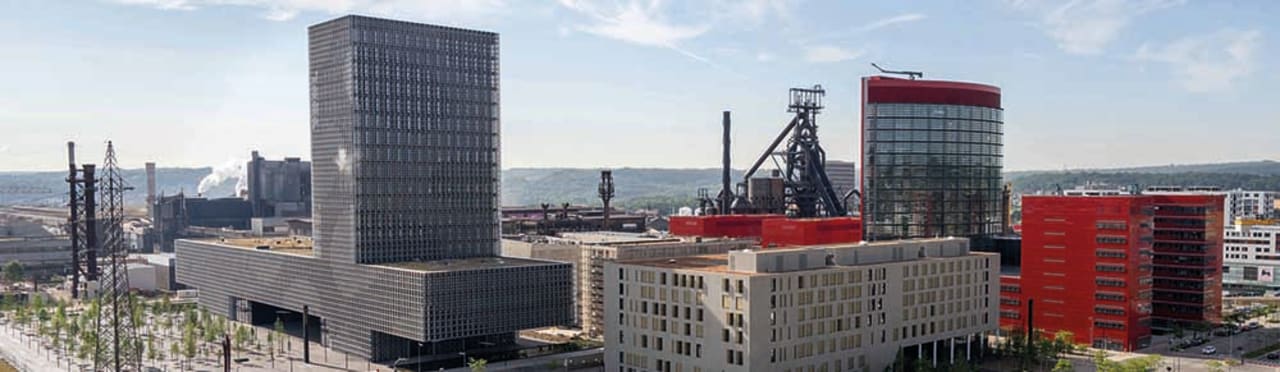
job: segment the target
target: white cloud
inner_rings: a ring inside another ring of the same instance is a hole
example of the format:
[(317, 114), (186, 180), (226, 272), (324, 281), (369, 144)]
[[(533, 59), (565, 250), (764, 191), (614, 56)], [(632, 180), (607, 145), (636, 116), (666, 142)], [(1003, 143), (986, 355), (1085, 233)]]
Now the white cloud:
[(1014, 9), (1031, 14), (1037, 18), (1038, 26), (1057, 42), (1058, 47), (1067, 53), (1087, 55), (1101, 53), (1134, 18), (1150, 12), (1183, 4), (1186, 0), (1073, 0), (1065, 3), (1048, 0), (1006, 0), (1007, 4)]
[(1251, 74), (1256, 68), (1255, 56), (1261, 40), (1261, 33), (1256, 30), (1245, 31), (1225, 29), (1210, 34), (1191, 36), (1162, 45), (1144, 44), (1135, 52), (1135, 58), (1140, 61), (1157, 62), (1167, 64), (1181, 86), (1191, 92), (1210, 92), (1226, 90), (1236, 81)]
[(646, 1), (640, 0), (629, 1), (604, 9), (592, 1), (576, 0), (560, 0), (559, 3), (566, 8), (590, 17), (592, 21), (588, 24), (578, 25), (577, 30), (598, 36), (646, 46), (674, 48), (681, 42), (701, 35), (711, 28), (709, 24), (682, 25), (673, 23), (665, 19), (661, 1), (653, 0)]
[(756, 56), (757, 61), (762, 62), (770, 62), (775, 60), (776, 56), (771, 53), (767, 52), (759, 52)]
[(864, 51), (858, 50), (852, 50), (833, 46), (826, 45), (820, 46), (808, 47), (805, 51), (805, 60), (809, 62), (818, 63), (825, 63), (840, 62), (855, 59), (862, 55)]
[(263, 18), (275, 21), (287, 21), (304, 12), (317, 12), (329, 14), (362, 13), (377, 15), (387, 15), (411, 19), (436, 20), (481, 19), (502, 12), (506, 4), (506, 0), (110, 0), (121, 4), (149, 6), (165, 10), (195, 10), (206, 7), (225, 6), (234, 6), (263, 9)]
[(858, 29), (859, 32), (869, 32), (896, 24), (913, 22), (925, 19), (928, 16), (918, 13), (910, 13), (877, 20), (865, 25)]
[(796, 0), (748, 0), (732, 5), (728, 5), (733, 12), (754, 23), (759, 23), (770, 18), (770, 16), (785, 19), (790, 17), (790, 9)]

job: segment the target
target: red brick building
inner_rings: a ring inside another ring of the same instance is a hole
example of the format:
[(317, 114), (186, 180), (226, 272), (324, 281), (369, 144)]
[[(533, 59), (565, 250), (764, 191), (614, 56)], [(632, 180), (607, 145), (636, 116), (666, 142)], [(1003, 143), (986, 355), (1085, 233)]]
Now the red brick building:
[(1150, 193), (1155, 208), (1154, 229), (1154, 299), (1154, 326), (1161, 328), (1187, 327), (1194, 323), (1221, 324), (1223, 238), (1224, 196), (1220, 193), (1176, 192), (1174, 193)]
[(1133, 350), (1150, 345), (1152, 302), (1152, 267), (1153, 197), (1137, 195), (1089, 196), (1028, 196), (1022, 198), (1023, 218), (1022, 263), (1020, 273), (1001, 277), (1001, 327), (1008, 329), (1026, 329), (1028, 300), (1034, 300), (1034, 328), (1049, 335), (1063, 329), (1074, 333), (1076, 342), (1120, 350)]

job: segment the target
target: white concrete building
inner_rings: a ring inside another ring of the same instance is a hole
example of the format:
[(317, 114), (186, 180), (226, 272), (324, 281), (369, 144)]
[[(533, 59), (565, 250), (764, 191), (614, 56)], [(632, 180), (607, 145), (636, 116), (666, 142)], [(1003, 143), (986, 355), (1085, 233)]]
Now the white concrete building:
[(605, 264), (606, 371), (634, 372), (793, 371), (880, 371), (893, 363), (900, 352), (907, 366), (919, 359), (939, 367), (984, 353), (984, 339), (998, 328), (999, 255), (969, 251), (967, 239), (948, 238), (895, 241), (766, 250), (738, 250), (727, 254), (617, 262)]
[(1229, 288), (1254, 287), (1253, 288), (1265, 287), (1273, 289), (1280, 289), (1280, 279), (1276, 279), (1280, 271), (1280, 225), (1248, 224), (1228, 226), (1224, 232), (1223, 285)]
[(663, 258), (726, 253), (732, 250), (746, 249), (758, 245), (754, 239), (723, 239), (665, 236), (637, 233), (615, 232), (581, 232), (577, 233), (561, 233), (559, 237), (540, 236), (528, 241), (503, 240), (502, 256), (552, 260), (574, 263), (575, 323), (590, 337), (603, 337), (606, 328), (605, 309), (604, 263), (620, 260)]
[(1226, 224), (1234, 224), (1237, 219), (1270, 219), (1278, 217), (1275, 209), (1276, 201), (1276, 191), (1255, 191), (1236, 189), (1225, 192), (1225, 218)]

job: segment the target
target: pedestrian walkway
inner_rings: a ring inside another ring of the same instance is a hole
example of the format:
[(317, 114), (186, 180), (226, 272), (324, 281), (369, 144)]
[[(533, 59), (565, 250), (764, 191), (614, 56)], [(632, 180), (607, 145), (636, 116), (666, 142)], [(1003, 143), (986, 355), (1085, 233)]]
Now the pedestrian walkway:
[(0, 328), (0, 356), (2, 356), (21, 371), (67, 371), (69, 366), (64, 362), (60, 364), (54, 361), (55, 355), (50, 354), (31, 341), (29, 336), (21, 334), (11, 327), (6, 321)]

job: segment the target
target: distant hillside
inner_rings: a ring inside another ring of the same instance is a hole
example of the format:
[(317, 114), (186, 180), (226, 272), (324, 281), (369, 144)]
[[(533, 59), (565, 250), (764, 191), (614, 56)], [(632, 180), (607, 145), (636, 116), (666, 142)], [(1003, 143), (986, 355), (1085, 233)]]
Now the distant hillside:
[(1280, 175), (1280, 162), (1269, 160), (1199, 164), (1172, 164), (1168, 165), (1094, 169), (1082, 169), (1059, 171), (1049, 170), (1016, 171), (1006, 172), (1005, 177), (1009, 179), (1016, 179), (1023, 176), (1050, 173), (1146, 173), (1159, 174), (1192, 173), (1240, 174), (1253, 175)]
[(1149, 173), (1087, 171), (1089, 172), (1053, 172), (1026, 174), (1011, 180), (1015, 193), (1033, 193), (1037, 191), (1051, 191), (1059, 188), (1068, 189), (1091, 183), (1118, 186), (1138, 185), (1141, 189), (1150, 186), (1217, 186), (1225, 189), (1280, 190), (1280, 175), (1260, 175), (1250, 174), (1185, 172), (1177, 173)]
[[(67, 176), (66, 170), (59, 172), (0, 172), (0, 205), (45, 205), (56, 206), (65, 204), (68, 186), (65, 180)], [(157, 189), (160, 194), (170, 195), (184, 191), (189, 195), (195, 194), (198, 185), (203, 178), (211, 173), (212, 167), (201, 168), (157, 168)], [(126, 205), (142, 205), (146, 196), (146, 178), (144, 169), (125, 169), (124, 174), (126, 183), (134, 189), (125, 193)], [(229, 196), (234, 193), (235, 181), (211, 187), (209, 191), (210, 196)], [(23, 189), (22, 193), (5, 192), (14, 189)]]
[(1130, 167), (1126, 168), (1055, 171), (1027, 171), (1007, 172), (1005, 178), (1013, 183), (1015, 192), (1022, 193), (1053, 190), (1058, 187), (1071, 188), (1089, 183), (1099, 183), (1117, 186), (1137, 185), (1143, 187), (1156, 185), (1165, 186), (1216, 186), (1226, 189), (1280, 190), (1280, 162), (1269, 160), (1256, 161), (1201, 164)]
[[(658, 208), (666, 211), (679, 206), (687, 206), (695, 204), (697, 189), (706, 187), (712, 193), (719, 191), (720, 169), (668, 169), (646, 168), (622, 168), (613, 170), (616, 204), (628, 208)], [(599, 204), (598, 189), (600, 169), (562, 168), (513, 168), (503, 172), (502, 199), (504, 205), (536, 205), (540, 203), (568, 203)], [(731, 170), (731, 177), (735, 180), (741, 178), (742, 170)]]
[[(1234, 188), (1280, 190), (1280, 161), (1261, 161), (1069, 171), (1020, 171), (1007, 173), (1005, 178), (1012, 182), (1016, 192), (1027, 193), (1039, 190), (1050, 191), (1057, 187), (1068, 188), (1092, 182), (1121, 186), (1136, 184), (1140, 186), (1163, 185), (1204, 185)], [(712, 194), (719, 190), (719, 169), (620, 168), (614, 170), (616, 195), (614, 204), (626, 208), (655, 208), (668, 212), (680, 206), (696, 205), (696, 193), (699, 188), (707, 188)], [(503, 205), (535, 205), (542, 203), (596, 204), (600, 169), (564, 168), (516, 168), (505, 170), (502, 177)], [(24, 204), (62, 205), (65, 201), (65, 172), (0, 172), (0, 205)], [(161, 168), (157, 170), (158, 187), (164, 194), (173, 194), (183, 190), (193, 195), (200, 181), (214, 171), (211, 167), (198, 168)], [(141, 169), (125, 170), (126, 180), (136, 189), (127, 193), (127, 203), (138, 206), (145, 197), (145, 175)], [(236, 181), (233, 177), (209, 189), (210, 196), (232, 196)], [(742, 170), (732, 170), (732, 176), (735, 181), (741, 178)], [(28, 193), (14, 194), (3, 191), (22, 188)], [(30, 193), (33, 189), (42, 193)]]

